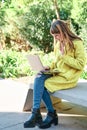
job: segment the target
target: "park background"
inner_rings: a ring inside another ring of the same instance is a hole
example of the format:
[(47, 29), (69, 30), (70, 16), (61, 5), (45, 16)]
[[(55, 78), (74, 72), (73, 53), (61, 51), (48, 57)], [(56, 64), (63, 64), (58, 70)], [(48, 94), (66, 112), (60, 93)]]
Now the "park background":
[[(36, 73), (32, 71), (26, 58), (26, 55), (31, 53), (35, 54), (37, 53), (40, 57), (44, 65), (50, 65), (50, 61), (52, 60), (52, 54), (53, 48), (52, 44), (54, 39), (53, 38), (50, 34), (50, 28), (51, 22), (55, 19), (60, 18), (58, 19), (64, 20), (68, 23), (72, 31), (81, 37), (83, 40), (86, 53), (87, 55), (87, 0), (37, 0), (0, 0), (0, 78), (17, 78), (31, 76), (35, 74)], [(87, 68), (85, 65), (84, 71), (81, 76), (81, 78), (86, 79), (87, 79)]]

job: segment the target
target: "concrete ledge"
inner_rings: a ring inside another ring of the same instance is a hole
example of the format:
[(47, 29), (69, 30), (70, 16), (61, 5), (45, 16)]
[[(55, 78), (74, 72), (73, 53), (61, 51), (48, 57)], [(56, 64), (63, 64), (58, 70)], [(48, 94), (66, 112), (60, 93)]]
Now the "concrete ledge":
[[(52, 96), (66, 100), (72, 103), (86, 107), (87, 107), (87, 80), (79, 80), (77, 86), (75, 88), (64, 90), (56, 91), (55, 93), (51, 93), (51, 97)], [(33, 92), (33, 84), (32, 82), (29, 86), (28, 94), (25, 102), (24, 109), (23, 108), (24, 111), (29, 110), (30, 110), (32, 106)]]
[(64, 90), (58, 91), (52, 94), (53, 96), (61, 98), (76, 104), (81, 105), (85, 107), (87, 107), (87, 80), (79, 80), (79, 81), (76, 87), (71, 89)]

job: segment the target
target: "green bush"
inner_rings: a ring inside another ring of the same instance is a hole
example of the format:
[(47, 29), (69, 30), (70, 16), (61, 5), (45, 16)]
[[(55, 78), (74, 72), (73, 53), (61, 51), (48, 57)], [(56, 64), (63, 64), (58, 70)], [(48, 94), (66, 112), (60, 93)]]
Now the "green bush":
[(87, 81), (87, 71), (84, 71), (81, 76), (82, 79), (86, 79)]
[(32, 48), (36, 48), (41, 50), (45, 52), (50, 52), (50, 51), (52, 48), (53, 39), (51, 35), (50, 34), (50, 29), (51, 23), (53, 19), (54, 18), (56, 17), (54, 13), (54, 10), (52, 8), (52, 3), (50, 0), (49, 2), (45, 0), (44, 1), (36, 3), (34, 3), (31, 5), (30, 5), (28, 10), (24, 15), (21, 20), (22, 21), (21, 24), (18, 25), (22, 34), (24, 34), (22, 35), (26, 37), (25, 38), (32, 44), (30, 45), (34, 47)]
[(29, 65), (25, 57), (25, 54), (27, 53), (21, 52), (22, 53), (10, 50), (3, 50), (1, 51), (0, 52), (0, 77), (5, 78), (13, 77), (11, 78), (17, 77), (31, 75), (32, 73), (29, 67)]

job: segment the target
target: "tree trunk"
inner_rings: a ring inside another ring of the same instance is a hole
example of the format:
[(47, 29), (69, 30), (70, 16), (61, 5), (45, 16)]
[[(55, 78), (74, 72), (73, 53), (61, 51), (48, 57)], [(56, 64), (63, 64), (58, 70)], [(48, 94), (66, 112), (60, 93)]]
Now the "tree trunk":
[(54, 5), (55, 11), (57, 18), (58, 19), (60, 19), (59, 10), (57, 3), (57, 0), (52, 0)]

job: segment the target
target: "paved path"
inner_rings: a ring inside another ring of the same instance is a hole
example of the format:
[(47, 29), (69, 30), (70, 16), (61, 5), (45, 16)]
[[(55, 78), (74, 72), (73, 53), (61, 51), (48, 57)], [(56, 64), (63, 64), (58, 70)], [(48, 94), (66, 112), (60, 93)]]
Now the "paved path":
[[(57, 126), (53, 126), (50, 128), (48, 129), (53, 130), (55, 130), (53, 129), (58, 130), (87, 130), (87, 109), (86, 107), (82, 107), (74, 104), (72, 104), (68, 102), (62, 102), (64, 103), (55, 104), (55, 106), (54, 106), (57, 111), (57, 112), (59, 119), (59, 125)], [(4, 105), (0, 102), (1, 104), (0, 106), (0, 130), (26, 130), (28, 129), (24, 129), (23, 126), (24, 120), (25, 122), (28, 118), (30, 114), (29, 112), (24, 112), (20, 110), (22, 109), (16, 109), (19, 107), (15, 107), (15, 109), (11, 108), (13, 107), (8, 107), (12, 104), (8, 104), (6, 107), (6, 108), (3, 106), (1, 106), (2, 105)], [(7, 87), (7, 82), (6, 80), (4, 83), (6, 83), (6, 84), (2, 84), (3, 85), (5, 85), (1, 87), (1, 81), (0, 79), (0, 92), (3, 92), (1, 95), (3, 96), (1, 97), (5, 97), (4, 92), (4, 88), (6, 91), (8, 90), (7, 94), (8, 92), (10, 93), (12, 92), (12, 88), (10, 92), (9, 89), (6, 89), (5, 88)], [(10, 87), (13, 86), (13, 90), (15, 90), (14, 93), (16, 90), (14, 88), (15, 85), (19, 86), (19, 83), (16, 82), (16, 84), (13, 80), (13, 82), (9, 80), (8, 81), (9, 83), (8, 84), (8, 88), (9, 88), (9, 84), (10, 86)], [(45, 108), (41, 110), (43, 117), (43, 119), (46, 114)], [(38, 130), (38, 127), (34, 127), (36, 128), (32, 128), (29, 130)], [(6, 99), (2, 98), (2, 102), (3, 101), (6, 101), (7, 97)], [(8, 102), (13, 104), (15, 103), (16, 105), (16, 102)], [(20, 90), (20, 86), (17, 90), (17, 91)], [(12, 97), (14, 95), (13, 93)], [(21, 105), (19, 104), (18, 104), (19, 106)], [(1, 102), (1, 98), (0, 100)], [(20, 84), (21, 86), (21, 83)], [(3, 88), (3, 91), (2, 90)], [(22, 89), (21, 90), (22, 92)], [(20, 92), (19, 93), (20, 95)]]
[[(87, 130), (87, 115), (82, 115), (84, 114), (82, 112), (79, 116), (76, 111), (72, 114), (66, 113), (62, 113), (62, 114), (60, 113), (58, 114), (59, 118), (59, 125), (57, 126), (53, 126), (49, 129), (51, 130), (55, 129), (56, 130)], [(27, 130), (23, 128), (23, 122), (28, 119), (29, 113), (20, 112), (16, 113), (18, 112), (0, 112), (0, 130)], [(34, 127), (36, 128), (32, 128), (29, 130), (38, 130), (38, 127)], [(47, 113), (42, 113), (43, 117), (45, 116), (43, 115)], [(85, 113), (87, 114), (87, 112)]]

